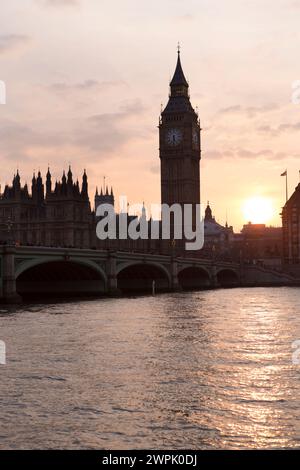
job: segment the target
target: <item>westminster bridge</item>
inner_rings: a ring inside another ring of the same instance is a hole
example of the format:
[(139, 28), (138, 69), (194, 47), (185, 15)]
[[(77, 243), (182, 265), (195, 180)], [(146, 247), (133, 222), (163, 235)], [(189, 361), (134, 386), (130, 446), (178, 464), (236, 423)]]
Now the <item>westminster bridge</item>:
[(0, 247), (0, 299), (4, 302), (15, 302), (26, 296), (61, 295), (118, 295), (124, 292), (136, 291), (151, 292), (154, 284), (156, 291), (174, 291), (185, 289), (228, 287), (256, 285), (284, 285), (294, 283), (294, 279), (287, 275), (261, 268), (223, 261), (132, 252), (45, 247), (4, 245)]

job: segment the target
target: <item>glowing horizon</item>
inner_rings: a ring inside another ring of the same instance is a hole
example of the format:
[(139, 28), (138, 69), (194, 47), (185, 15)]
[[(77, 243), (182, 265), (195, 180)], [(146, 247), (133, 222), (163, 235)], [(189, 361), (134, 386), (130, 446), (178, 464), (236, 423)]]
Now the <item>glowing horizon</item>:
[(243, 219), (245, 223), (249, 222), (253, 224), (264, 224), (268, 225), (274, 216), (274, 212), (275, 212), (272, 201), (271, 199), (259, 196), (252, 196), (244, 201), (243, 208)]

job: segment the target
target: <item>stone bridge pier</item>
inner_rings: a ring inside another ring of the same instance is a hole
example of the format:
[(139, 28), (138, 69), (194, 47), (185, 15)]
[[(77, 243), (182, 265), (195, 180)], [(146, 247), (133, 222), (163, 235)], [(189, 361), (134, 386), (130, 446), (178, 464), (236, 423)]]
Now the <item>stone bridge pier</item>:
[(106, 264), (107, 274), (107, 294), (111, 296), (117, 296), (121, 295), (121, 291), (118, 287), (117, 270), (117, 258), (115, 253), (110, 253)]
[(178, 264), (177, 260), (173, 257), (171, 259), (171, 290), (176, 292), (182, 290), (182, 288), (180, 284), (179, 285), (178, 268)]
[(1, 268), (1, 279), (2, 281), (0, 287), (0, 298), (2, 298), (4, 302), (11, 303), (20, 303), (22, 299), (20, 295), (17, 292), (16, 288), (15, 265), (15, 247), (7, 245), (3, 249), (3, 257), (2, 255), (0, 270)]

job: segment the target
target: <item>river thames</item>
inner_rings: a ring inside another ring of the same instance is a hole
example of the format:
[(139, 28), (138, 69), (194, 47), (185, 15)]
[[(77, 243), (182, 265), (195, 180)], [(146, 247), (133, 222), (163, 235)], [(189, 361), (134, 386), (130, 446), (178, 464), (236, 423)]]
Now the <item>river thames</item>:
[(298, 288), (264, 288), (188, 292), (131, 298), (72, 301), (44, 305), (30, 304), (15, 309), (0, 306), (0, 339), (6, 343), (6, 365), (0, 365), (0, 449), (81, 449), (136, 449), (140, 448), (177, 449), (191, 448), (198, 449), (300, 448), (300, 366), (292, 362), (292, 343), (300, 338), (300, 292)]

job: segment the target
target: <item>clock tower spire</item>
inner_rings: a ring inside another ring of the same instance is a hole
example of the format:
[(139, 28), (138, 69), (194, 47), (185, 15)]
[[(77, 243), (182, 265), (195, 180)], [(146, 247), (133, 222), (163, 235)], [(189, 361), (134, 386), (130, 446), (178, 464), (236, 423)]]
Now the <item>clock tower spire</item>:
[(184, 75), (182, 68), (180, 56), (180, 48), (178, 45), (178, 49), (177, 54), (178, 54), (176, 68), (172, 79), (170, 83), (170, 95), (173, 96), (177, 96), (179, 95), (188, 97), (188, 90), (189, 86), (187, 81)]
[(159, 153), (161, 165), (161, 202), (170, 206), (175, 203), (196, 205), (200, 203), (200, 160), (201, 156), (200, 133), (200, 122), (197, 114), (191, 104), (189, 94), (189, 85), (185, 77), (181, 63), (180, 50), (178, 47), (177, 58), (177, 62), (174, 74), (170, 84), (170, 91), (168, 103), (165, 108), (161, 113), (159, 127)]

